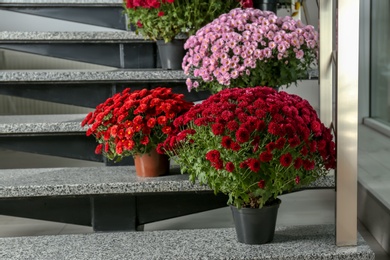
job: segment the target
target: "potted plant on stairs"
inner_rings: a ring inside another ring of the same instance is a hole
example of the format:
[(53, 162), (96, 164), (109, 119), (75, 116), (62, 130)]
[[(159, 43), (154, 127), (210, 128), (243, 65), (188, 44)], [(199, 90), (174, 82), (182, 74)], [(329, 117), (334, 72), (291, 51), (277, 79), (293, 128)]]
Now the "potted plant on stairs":
[(199, 30), (186, 41), (184, 47), (187, 51), (183, 61), (184, 74), (188, 75), (187, 84), (188, 90), (209, 90), (215, 93), (225, 88), (231, 88), (253, 86), (266, 86), (278, 88), (284, 85), (288, 86), (300, 79), (305, 78), (309, 69), (316, 64), (318, 53), (318, 34), (311, 25), (305, 25), (299, 20), (295, 20), (290, 16), (278, 17), (272, 12), (250, 8), (244, 9), (232, 9), (229, 13), (220, 16)]
[(193, 106), (189, 111), (175, 119), (174, 124), (176, 128), (157, 149), (159, 153), (166, 153), (180, 165), (182, 171), (189, 174), (190, 180), (209, 185), (217, 193), (221, 192), (228, 195), (235, 222), (238, 239), (242, 243), (255, 244), (267, 243), (272, 240), (275, 228), (277, 212), (280, 202), (279, 195), (296, 190), (302, 185), (306, 185), (327, 174), (329, 169), (335, 168), (335, 147), (330, 129), (321, 123), (315, 111), (306, 100), (294, 95), (267, 87), (253, 87), (249, 88), (231, 88), (225, 89), (211, 96), (200, 104)]
[(220, 15), (240, 6), (246, 6), (244, 0), (145, 0), (124, 0), (124, 10), (127, 15), (129, 26), (134, 25), (136, 29), (136, 33), (144, 36), (144, 38), (157, 41), (161, 64), (163, 69), (181, 69), (182, 60), (185, 53), (183, 46), (186, 39), (193, 34), (199, 29)]
[(159, 87), (151, 90), (145, 89), (132, 91), (128, 88), (116, 94), (97, 106), (95, 111), (89, 113), (82, 122), (82, 126), (88, 125), (86, 135), (95, 137), (98, 144), (94, 153), (102, 154), (110, 160), (119, 161), (123, 158), (129, 156), (133, 156), (137, 175), (141, 177), (154, 177), (168, 173), (169, 168), (169, 162), (167, 157), (156, 152), (157, 145), (165, 140), (168, 134), (172, 131), (174, 119), (188, 110), (194, 104), (184, 100), (184, 95), (173, 93), (170, 88)]

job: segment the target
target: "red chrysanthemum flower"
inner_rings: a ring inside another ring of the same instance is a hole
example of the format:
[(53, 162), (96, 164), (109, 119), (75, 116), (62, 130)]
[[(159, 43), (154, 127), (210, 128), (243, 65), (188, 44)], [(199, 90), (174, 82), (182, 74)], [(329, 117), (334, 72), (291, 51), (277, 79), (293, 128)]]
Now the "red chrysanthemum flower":
[(257, 124), (256, 127), (257, 131), (261, 131), (265, 129), (266, 127), (265, 122), (263, 120), (259, 120), (258, 122), (257, 120)]
[(177, 140), (177, 137), (175, 136), (169, 136), (171, 137), (166, 140), (169, 140), (169, 146), (172, 148), (174, 148), (176, 144)]
[(121, 154), (123, 153), (123, 146), (119, 145), (117, 145), (116, 148), (116, 153), (120, 155)]
[(233, 163), (234, 162), (227, 162), (225, 166), (225, 169), (229, 172), (233, 172), (235, 168), (235, 167)]
[(326, 141), (324, 140), (319, 140), (317, 143), (317, 144), (318, 151), (324, 151), (326, 148)]
[(111, 134), (110, 131), (107, 131), (103, 133), (103, 140), (107, 141), (111, 138)]
[(104, 146), (104, 151), (107, 152), (110, 150), (110, 144), (109, 143), (105, 143)]
[(157, 120), (154, 118), (149, 118), (147, 122), (147, 126), (150, 128), (153, 128), (156, 124)]
[(221, 115), (222, 119), (226, 121), (227, 122), (228, 122), (234, 119), (234, 114), (230, 111), (224, 110), (226, 111), (223, 111)]
[(98, 144), (95, 149), (95, 154), (101, 154), (102, 153), (103, 145), (104, 144)]
[(213, 162), (212, 161), (212, 165), (215, 169), (219, 170), (222, 170), (224, 168), (223, 165), (223, 161), (220, 159), (217, 160)]
[(276, 147), (276, 146), (274, 142), (271, 142), (267, 144), (266, 147), (266, 148), (268, 152), (272, 152)]
[(302, 156), (304, 156), (308, 155), (309, 150), (308, 149), (306, 145), (304, 145), (301, 150), (300, 152)]
[(136, 143), (132, 140), (128, 140), (124, 142), (124, 145), (123, 145), (126, 150), (132, 150), (134, 148), (135, 144)]
[(135, 125), (138, 125), (142, 124), (143, 121), (143, 117), (139, 115), (138, 115), (134, 117), (133, 122)]
[(291, 148), (297, 147), (301, 142), (298, 136), (294, 136), (293, 138), (289, 138), (288, 142), (289, 142)]
[(298, 157), (298, 158), (295, 159), (294, 164), (294, 168), (296, 169), (300, 169), (302, 165), (302, 159)]
[(227, 128), (231, 131), (236, 131), (239, 127), (239, 125), (236, 121), (232, 120), (233, 121), (229, 121), (227, 124)]
[(261, 189), (264, 189), (265, 185), (265, 181), (264, 180), (260, 180), (257, 184), (259, 185), (257, 186)]
[(317, 142), (313, 140), (314, 141), (310, 142), (310, 152), (313, 153), (317, 151)]
[(194, 124), (198, 126), (202, 126), (207, 125), (207, 121), (206, 118), (198, 118), (194, 120)]
[(157, 119), (158, 124), (163, 126), (167, 124), (167, 120), (168, 121), (166, 116), (159, 116)]
[(257, 109), (255, 112), (256, 117), (261, 119), (265, 117), (267, 115), (267, 111), (263, 109)]
[(268, 162), (272, 160), (273, 159), (273, 155), (272, 153), (268, 151), (265, 151), (261, 153), (260, 156), (260, 161), (263, 162)]
[(222, 139), (221, 143), (224, 148), (229, 149), (231, 148), (233, 141), (229, 136), (223, 136)]
[(232, 143), (230, 148), (234, 151), (238, 151), (242, 148), (241, 147), (238, 143), (234, 142)]
[(260, 160), (254, 158), (250, 158), (247, 163), (249, 167), (250, 170), (256, 173), (260, 170)]
[(321, 123), (317, 121), (312, 121), (310, 124), (311, 129), (315, 134), (315, 136), (317, 136), (321, 135)]
[(144, 145), (147, 145), (149, 143), (149, 139), (148, 136), (144, 136), (141, 140), (140, 143)]
[(292, 161), (292, 155), (289, 153), (285, 153), (287, 154), (283, 154), (280, 159), (280, 162), (282, 166), (286, 167), (290, 166), (290, 165)]
[(307, 160), (303, 160), (303, 166), (305, 170), (313, 170), (315, 166), (315, 162), (313, 161)]
[(219, 160), (220, 158), (220, 152), (217, 150), (212, 150), (207, 153), (206, 154), (206, 159), (210, 161), (211, 162), (215, 162)]
[(280, 150), (283, 149), (284, 146), (286, 142), (286, 139), (284, 137), (280, 137), (275, 143), (276, 148)]
[(279, 135), (280, 127), (277, 123), (273, 122), (270, 122), (268, 126), (268, 132), (273, 135)]
[(248, 167), (247, 162), (245, 161), (241, 162), (240, 161), (239, 167), (242, 169), (244, 169)]
[(246, 122), (248, 117), (246, 113), (240, 113), (239, 112), (238, 117), (239, 122), (244, 123)]
[(172, 127), (170, 126), (164, 126), (163, 128), (162, 126), (162, 131), (163, 133), (168, 135), (169, 134), (172, 132)]
[(236, 135), (236, 140), (240, 143), (244, 143), (248, 141), (250, 137), (250, 134), (248, 130), (244, 128), (241, 127), (237, 130)]
[(222, 135), (224, 132), (224, 125), (219, 123), (216, 123), (212, 125), (212, 131), (214, 135)]

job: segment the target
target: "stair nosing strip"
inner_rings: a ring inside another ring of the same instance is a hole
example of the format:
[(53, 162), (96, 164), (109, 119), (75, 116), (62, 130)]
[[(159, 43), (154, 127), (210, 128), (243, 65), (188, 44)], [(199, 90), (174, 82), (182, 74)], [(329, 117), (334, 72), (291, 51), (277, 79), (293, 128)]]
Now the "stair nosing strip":
[(125, 31), (118, 30), (116, 31), (62, 31), (58, 32), (46, 31), (33, 31), (29, 32), (17, 31), (4, 31), (0, 32), (0, 43), (17, 43), (46, 42), (66, 42), (68, 43), (72, 41), (77, 42), (95, 42), (99, 43), (110, 42), (144, 42), (155, 42), (152, 40), (145, 39), (142, 35), (138, 35), (134, 32), (130, 31)]
[(99, 82), (155, 82), (171, 80), (175, 82), (183, 82), (188, 78), (182, 70), (145, 69), (123, 70), (118, 70), (112, 69), (110, 70), (51, 70), (29, 71), (18, 70), (18, 71), (13, 70), (7, 71), (0, 71), (0, 84), (4, 83), (8, 84), (13, 83), (36, 82), (82, 82), (88, 82), (93, 83), (94, 81)]

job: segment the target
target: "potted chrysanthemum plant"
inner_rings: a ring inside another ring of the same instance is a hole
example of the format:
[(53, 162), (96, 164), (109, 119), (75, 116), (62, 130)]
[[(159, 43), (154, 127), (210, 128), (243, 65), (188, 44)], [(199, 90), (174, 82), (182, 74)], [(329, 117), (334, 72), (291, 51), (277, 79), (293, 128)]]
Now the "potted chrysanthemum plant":
[(295, 20), (291, 17), (277, 17), (273, 12), (250, 8), (244, 9), (232, 9), (228, 14), (223, 14), (197, 31), (195, 35), (189, 37), (184, 46), (187, 51), (182, 64), (185, 74), (189, 76), (187, 80), (188, 91), (202, 89), (210, 90), (215, 93), (225, 88), (230, 88), (254, 86), (268, 86), (277, 88), (285, 85), (289, 85), (306, 76), (309, 69), (316, 64), (318, 52), (318, 35), (313, 26), (304, 24), (299, 20)]
[[(232, 9), (239, 7), (245, 7), (248, 5), (247, 0), (148, 0), (124, 0), (124, 9), (128, 19), (128, 26), (134, 25), (137, 34), (141, 34), (144, 38), (157, 41), (161, 64), (163, 69), (181, 69), (181, 63), (185, 52), (183, 47), (185, 39), (192, 35), (203, 26), (210, 22), (221, 14), (228, 12)], [(173, 51), (173, 56), (169, 55)]]
[[(275, 228), (276, 215), (280, 202), (279, 195), (298, 189), (303, 185), (306, 185), (327, 174), (329, 169), (335, 168), (335, 147), (330, 129), (322, 124), (315, 111), (307, 101), (295, 95), (265, 87), (254, 87), (246, 89), (238, 88), (225, 89), (211, 96), (203, 102), (192, 107), (189, 111), (175, 119), (174, 123), (176, 130), (170, 133), (166, 141), (158, 146), (158, 151), (175, 158), (182, 171), (188, 173), (191, 180), (206, 184), (217, 193), (223, 193), (228, 195), (236, 226), (238, 241), (251, 244), (264, 243), (272, 240)], [(254, 218), (250, 221), (239, 222), (247, 217)], [(254, 227), (245, 225), (254, 222), (259, 224)]]
[(165, 174), (169, 169), (169, 163), (168, 158), (158, 154), (156, 151), (156, 146), (164, 141), (173, 128), (173, 122), (176, 117), (189, 110), (193, 103), (185, 101), (183, 94), (173, 93), (170, 88), (159, 87), (150, 90), (146, 89), (132, 91), (128, 88), (116, 94), (97, 106), (95, 111), (89, 113), (82, 122), (82, 126), (88, 125), (86, 136), (94, 136), (98, 144), (95, 150), (95, 154), (101, 154), (110, 160), (117, 162), (128, 156), (133, 156), (137, 175), (143, 177), (153, 177)]

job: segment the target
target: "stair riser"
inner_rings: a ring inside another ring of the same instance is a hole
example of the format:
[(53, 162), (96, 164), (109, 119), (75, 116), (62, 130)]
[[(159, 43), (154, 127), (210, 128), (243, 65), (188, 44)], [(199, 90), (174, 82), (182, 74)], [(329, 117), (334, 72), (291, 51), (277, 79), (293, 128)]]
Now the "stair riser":
[(39, 154), (57, 156), (68, 158), (99, 162), (103, 162), (103, 157), (94, 153), (97, 143), (93, 137), (87, 137), (82, 133), (73, 134), (71, 133), (63, 133), (65, 134), (51, 135), (26, 135), (20, 136), (0, 135), (0, 147), (5, 149)]
[(197, 92), (193, 91), (189, 93), (184, 83), (169, 83), (162, 81), (159, 83), (141, 83), (137, 82), (121, 83), (109, 83), (100, 81), (95, 83), (88, 83), (62, 84), (56, 83), (38, 84), (34, 83), (6, 84), (0, 84), (0, 94), (33, 99), (37, 100), (54, 102), (63, 104), (73, 105), (90, 108), (94, 108), (115, 93), (119, 92), (128, 87), (134, 90), (146, 88), (151, 89), (160, 86), (171, 87), (175, 93), (181, 93), (185, 95), (185, 99), (189, 101), (197, 101), (205, 99), (211, 94), (205, 91)]
[(10, 50), (23, 52), (51, 57), (60, 58), (77, 61), (119, 68), (131, 69), (138, 68), (157, 68), (157, 62), (156, 47), (154, 43), (99, 43), (67, 42), (33, 43), (3, 43), (0, 44), (0, 48)]
[(216, 196), (212, 191), (205, 192), (188, 192), (166, 193), (143, 194), (137, 195), (101, 195), (56, 197), (16, 198), (6, 199), (0, 199), (0, 214), (5, 215), (59, 222), (88, 226), (92, 226), (95, 231), (129, 231), (142, 230), (144, 225), (153, 222), (219, 208), (225, 207), (228, 198), (224, 195), (220, 195)]

